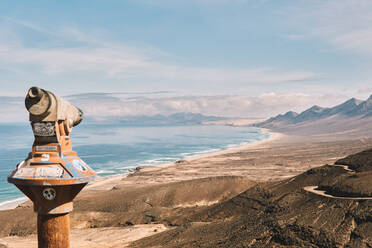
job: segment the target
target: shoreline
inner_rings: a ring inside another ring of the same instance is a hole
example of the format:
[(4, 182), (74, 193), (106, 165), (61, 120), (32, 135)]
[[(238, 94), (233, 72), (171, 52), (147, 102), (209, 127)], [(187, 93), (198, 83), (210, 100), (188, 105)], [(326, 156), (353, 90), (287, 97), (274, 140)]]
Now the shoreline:
[[(125, 173), (106, 176), (102, 177), (98, 177), (95, 181), (86, 186), (83, 190), (85, 193), (89, 193), (89, 191), (93, 191), (96, 189), (109, 188), (113, 186), (110, 184), (117, 182), (117, 181), (127, 177), (127, 176), (136, 172), (136, 168), (142, 167), (163, 168), (175, 166), (177, 161), (184, 160), (188, 162), (192, 162), (199, 159), (211, 158), (217, 156), (229, 153), (242, 151), (248, 149), (268, 143), (272, 142), (281, 138), (285, 136), (284, 134), (270, 131), (270, 129), (260, 128), (261, 134), (269, 134), (270, 136), (266, 138), (249, 143), (243, 144), (237, 144), (236, 146), (224, 148), (220, 150), (208, 152), (192, 155), (177, 159), (176, 161), (164, 163), (156, 164), (143, 165), (139, 164), (130, 169)], [(25, 196), (13, 199), (2, 202), (0, 202), (0, 211), (15, 209), (20, 205), (30, 200)]]
[(97, 190), (111, 190), (115, 185), (120, 184), (122, 180), (132, 175), (136, 175), (137, 168), (140, 168), (140, 171), (148, 169), (149, 170), (158, 170), (177, 167), (177, 161), (183, 160), (188, 163), (192, 163), (202, 159), (215, 158), (213, 157), (220, 156), (226, 154), (244, 151), (244, 150), (257, 148), (278, 140), (283, 138), (287, 135), (281, 133), (275, 132), (270, 131), (269, 129), (261, 128), (262, 133), (270, 134), (270, 136), (262, 140), (255, 141), (251, 143), (240, 145), (233, 147), (222, 149), (218, 151), (209, 152), (207, 153), (188, 156), (172, 162), (162, 163), (161, 164), (143, 165), (140, 164), (132, 169), (125, 173), (119, 174), (103, 177), (97, 178), (97, 180), (88, 185), (83, 189), (84, 193), (90, 193)]
[(281, 133), (275, 132), (270, 131), (269, 129), (261, 128), (260, 128), (263, 134), (269, 134), (270, 136), (264, 139), (245, 144), (239, 145), (235, 147), (228, 148), (206, 154), (202, 154), (199, 156), (191, 156), (185, 160), (189, 160), (192, 161), (201, 158), (220, 155), (232, 152), (236, 152), (250, 148), (253, 148), (257, 146), (263, 145), (267, 143), (272, 142), (279, 139), (284, 137), (285, 135)]
[[(323, 175), (323, 169), (316, 169), (309, 173), (305, 172), (313, 168), (324, 168), (324, 165), (333, 165), (337, 160), (372, 148), (372, 139), (324, 140), (311, 140), (307, 137), (272, 133), (268, 130), (261, 130), (272, 135), (264, 135), (265, 139), (245, 145), (193, 157), (189, 157), (187, 161), (178, 161), (174, 163), (168, 163), (169, 167), (149, 166), (140, 167), (131, 173), (102, 178), (87, 186), (74, 202), (74, 210), (71, 216), (71, 227), (72, 241), (76, 247), (84, 248), (95, 247), (122, 247), (126, 244), (134, 244), (134, 247), (149, 247), (155, 243), (161, 246), (170, 240), (189, 240), (195, 237), (202, 237), (206, 233), (212, 233), (209, 240), (217, 240), (222, 232), (213, 235), (214, 231), (221, 228), (221, 223), (232, 223), (231, 229), (222, 229), (228, 234), (236, 231), (236, 227), (242, 225), (236, 221), (240, 221), (242, 213), (239, 206), (252, 206), (252, 218), (257, 216), (255, 200), (260, 201), (266, 196), (270, 199), (284, 199), (283, 204), (294, 203), (294, 212), (299, 200), (303, 197), (330, 202), (322, 197), (306, 192), (302, 187), (317, 181), (319, 176)], [(35, 216), (30, 200), (14, 210), (0, 211), (0, 246), (30, 248), (35, 246), (37, 241)], [(279, 187), (285, 191), (280, 190), (278, 195), (265, 194)], [(314, 211), (327, 211), (315, 205)], [(234, 213), (234, 222), (230, 222), (230, 213)], [(262, 209), (263, 217), (267, 209), (265, 204)], [(174, 238), (174, 233), (181, 233), (179, 237)], [(246, 235), (246, 230), (242, 229), (242, 235)], [(221, 217), (228, 221), (221, 222)], [(310, 214), (315, 213), (310, 209)]]
[[(196, 160), (223, 155), (229, 153), (237, 152), (241, 151), (275, 141), (282, 138), (286, 136), (285, 134), (276, 132), (272, 132), (271, 130), (264, 128), (260, 128), (263, 134), (269, 134), (270, 136), (264, 139), (255, 141), (250, 143), (245, 143), (237, 144), (236, 146), (224, 148), (216, 151), (207, 152), (188, 156), (184, 157), (172, 162), (162, 163), (158, 164), (142, 165), (137, 165), (134, 169), (140, 167), (148, 167), (163, 168), (172, 166), (176, 165), (176, 161), (184, 160), (188, 162), (192, 162)], [(129, 171), (126, 173), (110, 176), (107, 177), (112, 177), (122, 175), (120, 176), (124, 176), (134, 173)]]
[(17, 207), (21, 204), (27, 202), (29, 199), (25, 196), (21, 197), (19, 197), (14, 199), (3, 201), (5, 202), (0, 202), (0, 211), (8, 210), (13, 209)]
[[(192, 161), (204, 158), (212, 157), (222, 155), (227, 153), (238, 152), (249, 148), (253, 148), (257, 146), (263, 145), (267, 143), (272, 142), (279, 139), (284, 137), (285, 135), (281, 133), (275, 132), (273, 132), (268, 129), (264, 128), (260, 128), (263, 134), (267, 134), (271, 135), (267, 138), (249, 143), (243, 144), (228, 148), (222, 149), (217, 151), (213, 151), (209, 153), (194, 155), (189, 156), (184, 158), (184, 160), (188, 161)], [(172, 165), (176, 162), (169, 162), (171, 163), (166, 163), (158, 165), (161, 167), (165, 167), (169, 165)]]

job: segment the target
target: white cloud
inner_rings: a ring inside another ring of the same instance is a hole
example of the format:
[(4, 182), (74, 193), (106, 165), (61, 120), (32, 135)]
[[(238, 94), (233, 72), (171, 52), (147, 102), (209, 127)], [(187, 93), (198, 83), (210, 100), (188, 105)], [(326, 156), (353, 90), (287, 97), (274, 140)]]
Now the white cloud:
[(370, 94), (371, 96), (372, 92), (372, 87), (364, 87), (357, 90), (358, 95), (359, 94)]
[(255, 118), (265, 118), (291, 110), (297, 111), (301, 111), (315, 104), (326, 106), (337, 105), (348, 98), (344, 96), (330, 95), (325, 96), (317, 95), (309, 95), (301, 93), (288, 93), (284, 94), (266, 93), (257, 97), (236, 95), (232, 96), (225, 95), (211, 96), (176, 96), (154, 97), (144, 96), (132, 98), (106, 95), (102, 97), (86, 98), (71, 98), (71, 101), (84, 111), (89, 116), (100, 116), (98, 117), (111, 116), (142, 115), (153, 115), (160, 114), (167, 115), (179, 112), (186, 112), (201, 113), (207, 115), (234, 117)]
[(28, 120), (28, 115), (27, 111), (24, 106), (24, 99), (21, 97), (8, 97), (0, 96), (0, 116), (2, 116), (2, 120), (0, 120), (0, 122), (27, 122)]
[[(290, 16), (291, 25), (295, 25), (299, 28), (301, 33), (304, 32), (309, 37), (321, 38), (335, 47), (339, 49), (372, 54), (372, 46), (370, 45), (372, 41), (372, 30), (371, 26), (372, 20), (372, 1), (368, 0), (315, 0), (311, 1), (298, 1), (295, 5), (283, 12), (286, 17)], [(293, 38), (293, 34), (289, 35), (288, 38)], [(295, 34), (294, 38), (298, 38)]]
[(303, 34), (286, 34), (288, 35), (284, 35), (284, 37), (290, 40), (302, 40), (306, 39), (307, 36)]
[[(280, 94), (269, 92), (258, 96), (226, 95), (198, 96), (178, 96), (173, 93), (161, 94), (139, 94), (135, 96), (123, 94), (105, 94), (101, 93), (89, 94), (85, 94), (65, 97), (71, 102), (83, 110), (85, 116), (97, 118), (102, 120), (108, 117), (133, 116), (145, 115), (149, 116), (158, 114), (169, 115), (174, 113), (185, 112), (200, 113), (206, 115), (222, 116), (226, 117), (259, 118), (267, 118), (290, 110), (300, 112), (316, 104), (325, 107), (329, 107), (339, 104), (349, 98), (341, 95), (312, 95), (294, 92), (290, 93)], [(28, 115), (24, 107), (24, 101), (22, 97), (0, 97), (0, 114), (2, 118), (0, 122), (12, 122), (19, 121), (26, 122)]]
[[(45, 77), (58, 76), (73, 74), (85, 79), (94, 75), (103, 81), (111, 79), (116, 80), (142, 80), (142, 82), (155, 81), (159, 82), (164, 81), (188, 83), (227, 83), (231, 84), (274, 83), (311, 80), (318, 76), (316, 73), (299, 70), (287, 71), (281, 71), (275, 68), (266, 67), (258, 68), (226, 68), (187, 66), (172, 62), (163, 62), (167, 54), (150, 47), (137, 47), (106, 40), (96, 39), (97, 35), (91, 35), (72, 28), (67, 28), (51, 31), (39, 26), (22, 21), (14, 20), (7, 21), (14, 25), (18, 25), (36, 32), (40, 32), (49, 37), (48, 41), (38, 46), (33, 46), (23, 41), (15, 31), (9, 30), (11, 39), (0, 39), (0, 68), (28, 73), (31, 67)], [(60, 47), (56, 45), (62, 38), (65, 44), (73, 43), (74, 45)]]
[(188, 1), (182, 0), (135, 0), (136, 2), (140, 1), (143, 3), (151, 5), (163, 6), (170, 7), (181, 7), (187, 5), (193, 4), (194, 5), (214, 5), (229, 4), (233, 4), (254, 3), (263, 3), (267, 1), (268, 0), (261, 0), (257, 1), (251, 0), (186, 0)]
[(153, 62), (150, 56), (134, 53), (128, 49), (121, 47), (110, 46), (105, 46), (97, 48), (56, 48), (44, 49), (32, 48), (21, 46), (8, 46), (5, 44), (0, 44), (0, 66), (20, 71), (19, 66), (38, 66), (43, 74), (50, 75), (75, 72), (99, 72), (105, 78), (121, 79), (126, 78), (147, 77), (151, 79), (184, 80), (189, 80), (201, 82), (225, 82), (234, 83), (238, 82), (255, 83), (269, 83), (308, 80), (314, 79), (317, 75), (311, 72), (301, 71), (279, 72), (269, 68), (252, 69), (248, 68), (235, 68), (229, 69), (223, 68), (189, 67), (158, 62)]

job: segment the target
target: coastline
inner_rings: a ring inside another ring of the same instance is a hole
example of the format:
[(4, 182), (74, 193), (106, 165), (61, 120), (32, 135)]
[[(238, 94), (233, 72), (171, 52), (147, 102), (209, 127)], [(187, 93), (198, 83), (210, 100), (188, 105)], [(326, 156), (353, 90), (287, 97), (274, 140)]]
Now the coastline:
[[(271, 143), (275, 142), (284, 138), (287, 135), (277, 132), (273, 132), (268, 129), (261, 128), (261, 131), (271, 135), (269, 137), (262, 140), (255, 141), (251, 143), (228, 148), (217, 151), (210, 152), (202, 154), (192, 155), (173, 162), (169, 162), (160, 164), (146, 165), (138, 165), (133, 169), (125, 173), (100, 178), (88, 185), (83, 190), (82, 194), (89, 194), (93, 192), (111, 190), (119, 185), (131, 186), (140, 184), (143, 180), (148, 184), (168, 183), (168, 180), (159, 179), (151, 175), (151, 173), (155, 171), (168, 170), (178, 170), (179, 168), (177, 161), (184, 161), (188, 164), (198, 163), (201, 160), (214, 160), (214, 158), (228, 154), (237, 153), (251, 149), (269, 147)], [(138, 183), (133, 177), (137, 177), (142, 178), (141, 173), (150, 173), (149, 179), (140, 179)], [(186, 179), (177, 178), (172, 181), (181, 181)]]
[[(276, 141), (284, 137), (286, 135), (284, 134), (270, 131), (269, 129), (261, 128), (262, 133), (271, 135), (269, 137), (264, 139), (245, 144), (240, 144), (242, 145), (237, 144), (236, 146), (223, 149), (222, 149), (218, 151), (213, 151), (208, 153), (193, 155), (184, 158), (184, 160), (191, 162), (200, 159), (206, 158), (213, 157), (226, 154), (229, 153), (242, 151), (248, 149), (253, 148), (267, 144), (271, 142)], [(159, 167), (163, 167), (172, 166), (176, 163), (175, 162), (171, 162), (169, 163), (165, 163), (158, 165), (155, 166)]]
[(250, 148), (254, 148), (280, 139), (284, 137), (285, 135), (281, 133), (275, 132), (270, 131), (269, 129), (261, 128), (262, 133), (271, 135), (269, 137), (264, 139), (245, 144), (239, 145), (221, 150), (203, 155), (203, 154), (199, 156), (191, 156), (186, 160), (191, 160), (191, 161), (196, 159), (214, 156), (220, 155), (232, 152), (237, 152)]
[(20, 197), (15, 199), (9, 200), (2, 202), (0, 202), (0, 211), (12, 209), (16, 208), (18, 206), (23, 203), (27, 202), (29, 200), (25, 195), (24, 197)]
[[(249, 143), (245, 144), (237, 144), (232, 147), (228, 147), (217, 151), (205, 152), (205, 153), (201, 151), (200, 154), (190, 155), (173, 162), (170, 162), (158, 164), (143, 165), (139, 164), (132, 169), (125, 173), (112, 175), (103, 177), (98, 177), (96, 180), (85, 187), (82, 192), (87, 193), (97, 190), (106, 190), (110, 189), (115, 185), (119, 183), (123, 179), (136, 172), (136, 168), (164, 168), (176, 166), (177, 161), (186, 161), (190, 163), (200, 159), (205, 159), (230, 153), (242, 151), (247, 149), (251, 149), (256, 147), (261, 146), (280, 139), (285, 136), (284, 134), (270, 131), (269, 129), (261, 128), (260, 127), (260, 131), (264, 134), (269, 134), (269, 137)], [(18, 198), (9, 200), (0, 203), (0, 211), (15, 209), (20, 205), (25, 203), (30, 200), (26, 196)]]
[[(237, 147), (192, 157), (184, 161), (178, 161), (162, 167), (156, 165), (139, 167), (132, 172), (99, 179), (94, 183), (87, 186), (74, 202), (74, 209), (71, 219), (72, 242), (79, 248), (98, 247), (113, 247), (118, 248), (130, 243), (134, 247), (150, 247), (153, 243), (164, 244), (174, 237), (174, 232), (181, 231), (181, 237), (189, 241), (190, 235), (199, 235), (199, 228), (213, 228), (221, 223), (220, 215), (213, 214), (216, 207), (225, 213), (230, 214), (230, 199), (249, 200), (238, 196), (247, 192), (255, 198), (262, 195), (261, 187), (276, 188), (280, 185), (286, 185), (294, 180), (289, 178), (296, 176), (301, 182), (303, 176), (318, 177), (316, 173), (303, 173), (310, 169), (328, 164), (332, 165), (339, 159), (364, 150), (368, 147), (372, 147), (372, 139), (325, 140), (312, 139), (308, 137), (273, 133), (268, 130), (261, 130), (272, 134), (266, 139)], [(31, 204), (27, 202), (18, 208), (0, 212), (0, 246), (29, 248), (34, 247), (37, 239), (35, 235), (36, 226), (35, 217)], [(314, 197), (301, 188), (301, 195)], [(236, 224), (231, 230), (236, 230)], [(211, 236), (214, 241), (217, 236)]]

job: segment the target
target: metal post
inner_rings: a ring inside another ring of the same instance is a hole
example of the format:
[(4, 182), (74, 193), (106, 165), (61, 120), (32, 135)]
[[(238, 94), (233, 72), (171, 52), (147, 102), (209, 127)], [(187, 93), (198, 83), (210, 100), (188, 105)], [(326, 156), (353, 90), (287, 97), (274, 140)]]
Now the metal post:
[(70, 248), (70, 224), (69, 213), (65, 214), (55, 215), (44, 215), (38, 214), (37, 222), (38, 234), (38, 248)]

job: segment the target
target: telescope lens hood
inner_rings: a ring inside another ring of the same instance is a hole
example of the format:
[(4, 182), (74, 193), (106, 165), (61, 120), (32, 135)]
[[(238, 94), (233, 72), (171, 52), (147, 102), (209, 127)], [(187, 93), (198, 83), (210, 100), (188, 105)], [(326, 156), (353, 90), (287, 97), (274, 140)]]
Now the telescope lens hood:
[(50, 107), (52, 102), (50, 98), (50, 95), (45, 91), (37, 87), (33, 87), (31, 88), (30, 88), (27, 95), (26, 94), (25, 104), (26, 108), (29, 112), (31, 114), (36, 116), (40, 116), (46, 114)]
[(30, 98), (35, 98), (39, 99), (41, 98), (43, 93), (41, 89), (37, 87), (33, 87), (29, 89), (28, 94)]

